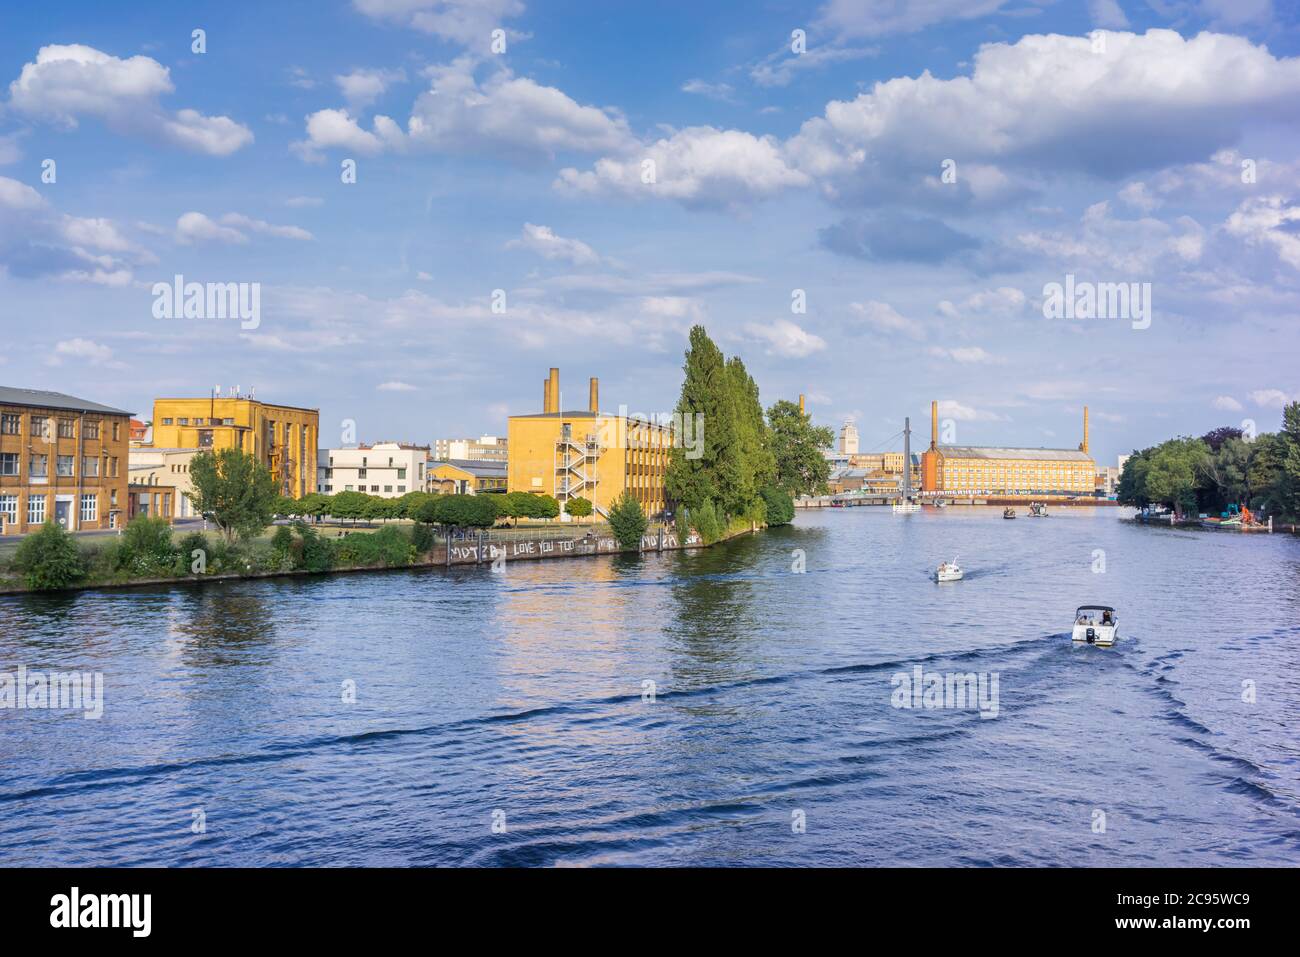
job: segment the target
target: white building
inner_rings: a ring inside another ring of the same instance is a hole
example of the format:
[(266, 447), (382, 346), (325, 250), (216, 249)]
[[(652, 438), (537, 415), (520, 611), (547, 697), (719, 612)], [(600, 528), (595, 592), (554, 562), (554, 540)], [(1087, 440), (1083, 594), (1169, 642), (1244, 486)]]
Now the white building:
[(345, 491), (355, 491), (385, 498), (397, 498), (410, 492), (424, 490), (426, 461), (429, 451), (428, 446), (391, 442), (382, 442), (367, 446), (318, 450), (317, 491), (324, 494), (335, 494)]
[(476, 440), (469, 438), (452, 438), (435, 440), (432, 458), (437, 461), (468, 460), (495, 461), (505, 462), (507, 458), (507, 439), (484, 434)]
[(195, 518), (200, 516), (193, 506), (190, 499), (193, 489), (190, 477), (190, 462), (199, 453), (198, 449), (162, 448), (132, 445), (129, 450), (129, 482), (135, 485), (150, 485), (173, 486), (177, 494), (172, 518)]
[(853, 420), (847, 419), (840, 430), (838, 451), (845, 455), (856, 455), (859, 451), (859, 435)]

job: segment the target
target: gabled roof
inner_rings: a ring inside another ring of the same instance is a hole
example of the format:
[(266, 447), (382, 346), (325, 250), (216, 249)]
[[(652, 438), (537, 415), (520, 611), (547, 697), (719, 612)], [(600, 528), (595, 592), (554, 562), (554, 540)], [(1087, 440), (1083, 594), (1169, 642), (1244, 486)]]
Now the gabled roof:
[(433, 469), (446, 465), (459, 469), (476, 477), (506, 477), (508, 466), (506, 462), (483, 460), (448, 459), (428, 462), (428, 468)]
[(58, 392), (4, 386), (0, 386), (0, 405), (14, 405), (37, 408), (45, 408), (69, 411), (98, 413), (129, 416), (133, 413), (96, 403)]

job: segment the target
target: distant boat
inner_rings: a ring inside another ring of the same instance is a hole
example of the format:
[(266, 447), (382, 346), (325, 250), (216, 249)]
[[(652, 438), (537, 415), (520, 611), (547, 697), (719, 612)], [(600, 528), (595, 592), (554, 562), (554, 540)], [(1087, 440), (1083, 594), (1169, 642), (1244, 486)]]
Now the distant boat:
[(1036, 503), (1031, 503), (1030, 510), (1030, 517), (1048, 517), (1047, 506), (1043, 503), (1034, 502)]
[(1014, 508), (1009, 507), (1004, 509), (1003, 516), (1004, 519), (1014, 519), (1017, 517)]
[(963, 578), (963, 571), (955, 559), (951, 562), (945, 562), (940, 564), (937, 569), (935, 575), (935, 579), (936, 583), (958, 581)]

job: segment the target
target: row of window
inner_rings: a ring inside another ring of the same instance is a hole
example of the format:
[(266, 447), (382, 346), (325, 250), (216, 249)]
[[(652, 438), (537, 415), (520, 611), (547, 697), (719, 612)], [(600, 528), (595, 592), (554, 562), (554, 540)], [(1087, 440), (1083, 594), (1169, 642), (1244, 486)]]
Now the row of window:
[(174, 419), (170, 417), (163, 417), (160, 422), (165, 426), (178, 425), (183, 427), (192, 425), (199, 426), (206, 424), (213, 426), (233, 426), (236, 421), (232, 418), (219, 418), (215, 417), (209, 418), (196, 417), (192, 420), (188, 417), (179, 417)]
[[(49, 454), (34, 453), (29, 456), (28, 465), (28, 478), (33, 481), (47, 479), (49, 474)], [(0, 454), (0, 476), (9, 477), (16, 477), (20, 475), (20, 453), (8, 452)], [(55, 476), (60, 477), (74, 477), (75, 455), (55, 455)], [(82, 456), (81, 476), (86, 478), (99, 477), (101, 473), (101, 459), (97, 456)], [(106, 473), (109, 477), (117, 477), (119, 473), (119, 458), (115, 456), (107, 458)]]
[[(368, 478), (368, 469), (365, 467), (356, 468), (356, 478), (359, 480)], [(407, 479), (407, 473), (408, 469), (404, 467), (398, 467), (396, 478), (403, 481)], [(325, 478), (333, 478), (334, 467), (324, 468)], [(421, 472), (424, 470), (421, 466)]]
[[(51, 438), (50, 418), (43, 416), (30, 416), (29, 437), (47, 439)], [(2, 413), (0, 417), (0, 434), (21, 435), (21, 415), (16, 413)], [(57, 418), (57, 437), (71, 439), (76, 437), (75, 428), (77, 420), (69, 418)], [(102, 423), (99, 419), (83, 420), (82, 439), (95, 440), (100, 438)], [(119, 421), (112, 421), (112, 441), (119, 441), (121, 424)]]
[[(344, 491), (354, 491), (367, 492), (367, 487), (363, 485), (356, 489), (351, 483), (344, 486)], [(329, 494), (333, 492), (333, 484), (323, 484), (320, 488), (324, 493)], [(380, 492), (382, 486), (375, 484), (369, 485), (369, 492), (374, 493)], [(385, 493), (394, 493), (394, 485), (383, 485), (381, 490)], [(405, 494), (407, 491), (407, 485), (397, 485), (395, 491), (399, 494)]]
[[(30, 525), (40, 525), (46, 521), (47, 511), (47, 500), (44, 495), (28, 497), (26, 522)], [(94, 494), (81, 494), (79, 502), (79, 513), (81, 524), (98, 521), (98, 496)], [(11, 494), (0, 495), (0, 520), (7, 524), (18, 523), (18, 496)]]

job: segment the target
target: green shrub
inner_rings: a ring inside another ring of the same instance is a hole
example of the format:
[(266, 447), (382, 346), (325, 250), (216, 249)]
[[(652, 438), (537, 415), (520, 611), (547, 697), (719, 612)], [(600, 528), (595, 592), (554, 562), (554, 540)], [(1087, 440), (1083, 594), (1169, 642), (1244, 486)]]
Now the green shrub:
[(315, 530), (303, 523), (299, 523), (295, 526), (300, 538), (301, 551), (298, 556), (299, 567), (311, 572), (323, 572), (331, 569), (335, 561), (335, 547), (330, 541), (319, 536)]
[(691, 522), (705, 544), (710, 544), (722, 537), (723, 531), (722, 522), (712, 500), (706, 500), (689, 515)]
[(378, 565), (397, 567), (411, 564), (415, 557), (411, 540), (403, 530), (397, 527), (389, 526), (371, 534), (349, 534), (338, 540), (336, 548), (336, 557), (339, 565), (361, 567)]
[(14, 567), (22, 574), (28, 588), (44, 590), (65, 588), (81, 580), (85, 575), (85, 568), (81, 554), (73, 537), (61, 526), (52, 521), (47, 521), (40, 530), (24, 539), (19, 545), (14, 560)]
[(412, 527), (411, 534), (412, 545), (418, 554), (425, 554), (432, 550), (435, 544), (435, 536), (431, 526), (421, 523), (417, 523)]
[(615, 537), (621, 548), (628, 549), (635, 548), (639, 550), (648, 524), (646, 517), (639, 503), (629, 492), (625, 491), (612, 505), (609, 512), (609, 521)]
[(176, 550), (172, 543), (172, 528), (165, 519), (138, 516), (127, 524), (122, 534), (117, 555), (117, 568), (133, 576), (154, 576), (171, 573), (176, 557)]
[(187, 575), (194, 574), (195, 551), (202, 552), (203, 566), (206, 570), (208, 555), (211, 549), (208, 539), (202, 532), (192, 531), (182, 537), (177, 546), (176, 570), (178, 575)]
[(784, 490), (775, 486), (765, 486), (762, 491), (762, 497), (765, 508), (765, 520), (767, 525), (773, 527), (792, 523), (794, 515), (794, 506), (792, 497)]

